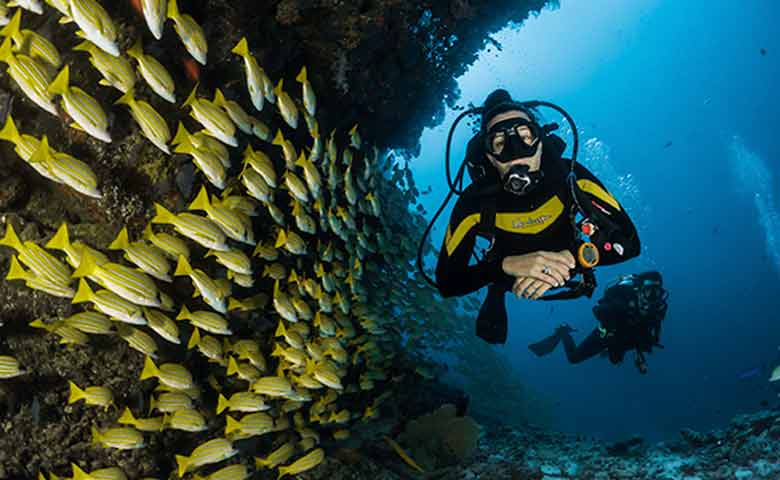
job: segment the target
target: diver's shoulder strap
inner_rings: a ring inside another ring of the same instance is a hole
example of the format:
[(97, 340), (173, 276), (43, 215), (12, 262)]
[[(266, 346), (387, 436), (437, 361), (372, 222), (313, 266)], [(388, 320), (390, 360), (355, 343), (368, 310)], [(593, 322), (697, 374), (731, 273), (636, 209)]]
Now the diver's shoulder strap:
[(495, 195), (488, 195), (480, 199), (480, 220), (477, 226), (476, 234), (489, 240), (490, 244), (486, 250), (484, 260), (489, 261), (493, 259), (495, 254), (494, 248), (495, 238), (495, 224), (497, 204)]

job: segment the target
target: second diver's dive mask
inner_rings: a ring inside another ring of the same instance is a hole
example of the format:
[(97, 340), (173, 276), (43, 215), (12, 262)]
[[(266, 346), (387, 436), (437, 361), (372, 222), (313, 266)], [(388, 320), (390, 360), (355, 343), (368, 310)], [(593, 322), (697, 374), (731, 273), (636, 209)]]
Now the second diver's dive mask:
[[(498, 163), (508, 163), (515, 160), (534, 156), (537, 152), (540, 145), (542, 129), (534, 122), (521, 118), (511, 118), (496, 123), (484, 134), (484, 143), (485, 151), (490, 154)], [(541, 169), (531, 173), (529, 165), (518, 164), (509, 168), (502, 179), (504, 189), (511, 193), (520, 196), (528, 194), (542, 181), (544, 175)]]
[(664, 305), (668, 296), (668, 292), (662, 287), (660, 282), (645, 279), (642, 283), (639, 288), (637, 297), (639, 310), (643, 313), (660, 310)]

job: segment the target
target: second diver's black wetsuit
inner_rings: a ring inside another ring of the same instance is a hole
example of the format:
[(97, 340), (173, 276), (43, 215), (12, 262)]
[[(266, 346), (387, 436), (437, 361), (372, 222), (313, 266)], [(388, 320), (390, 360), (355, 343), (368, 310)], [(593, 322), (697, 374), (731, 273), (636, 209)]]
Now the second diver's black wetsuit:
[(636, 305), (636, 294), (633, 286), (620, 284), (609, 288), (605, 294), (593, 308), (594, 315), (601, 324), (601, 328), (596, 328), (578, 346), (566, 328), (559, 328), (554, 336), (563, 342), (567, 358), (570, 363), (579, 363), (606, 351), (612, 364), (616, 364), (622, 361), (626, 352), (633, 350), (648, 353), (657, 345), (660, 337), (660, 325), (666, 314), (667, 308), (665, 302), (656, 309), (640, 314)]
[[(488, 178), (472, 183), (459, 198), (453, 210), (436, 268), (436, 280), (441, 294), (445, 297), (466, 295), (490, 284), (497, 284), (509, 291), (515, 279), (503, 272), (502, 261), (506, 256), (527, 254), (537, 251), (554, 251), (569, 250), (576, 256), (575, 233), (569, 214), (573, 201), (566, 180), (566, 175), (571, 167), (571, 160), (547, 155), (543, 149), (542, 168), (545, 175), (540, 185), (529, 195), (521, 197), (500, 189), (496, 194), (495, 241), (490, 260), (470, 265), (481, 215), (481, 202), (486, 198), (476, 193), (485, 189)], [(595, 176), (578, 162), (574, 169), (578, 185), (589, 200), (616, 224), (626, 241), (622, 256), (615, 251), (601, 252), (600, 265), (610, 265), (630, 259), (640, 254), (640, 244), (636, 229), (626, 212)]]

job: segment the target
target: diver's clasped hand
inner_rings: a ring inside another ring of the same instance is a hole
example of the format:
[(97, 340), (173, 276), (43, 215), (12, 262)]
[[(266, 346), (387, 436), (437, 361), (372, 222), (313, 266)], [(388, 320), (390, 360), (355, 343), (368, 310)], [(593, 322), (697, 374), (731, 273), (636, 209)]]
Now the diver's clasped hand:
[(512, 289), (516, 296), (536, 299), (551, 288), (562, 287), (571, 277), (571, 270), (576, 267), (575, 259), (569, 250), (563, 250), (559, 252), (538, 251), (526, 254), (505, 257), (502, 262), (502, 268), (505, 273), (516, 278)]

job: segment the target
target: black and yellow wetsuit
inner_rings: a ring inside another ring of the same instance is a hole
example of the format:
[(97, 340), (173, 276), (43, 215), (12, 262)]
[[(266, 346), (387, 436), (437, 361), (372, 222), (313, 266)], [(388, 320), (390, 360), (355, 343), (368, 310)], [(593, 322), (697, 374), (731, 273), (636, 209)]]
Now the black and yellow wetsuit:
[[(571, 159), (547, 158), (543, 155), (542, 162), (545, 177), (535, 191), (526, 196), (520, 197), (502, 190), (494, 193), (496, 208), (493, 251), (488, 261), (471, 262), (482, 210), (481, 202), (491, 200), (479, 194), (491, 180), (478, 181), (469, 186), (454, 207), (437, 264), (436, 277), (440, 293), (445, 297), (466, 295), (492, 283), (503, 285), (510, 289), (514, 278), (505, 274), (501, 265), (504, 257), (541, 251), (559, 251), (567, 249), (576, 254), (575, 232), (569, 215), (573, 201), (565, 179), (566, 173), (571, 169)], [(574, 165), (577, 182), (589, 201), (612, 221), (625, 239), (622, 256), (615, 251), (601, 252), (600, 265), (616, 264), (634, 257), (640, 253), (640, 244), (637, 232), (630, 218), (617, 201), (594, 175), (578, 163)]]

